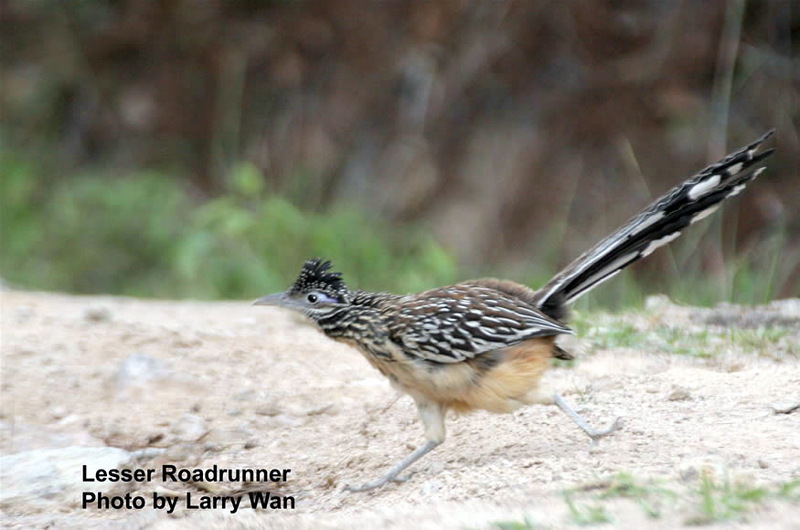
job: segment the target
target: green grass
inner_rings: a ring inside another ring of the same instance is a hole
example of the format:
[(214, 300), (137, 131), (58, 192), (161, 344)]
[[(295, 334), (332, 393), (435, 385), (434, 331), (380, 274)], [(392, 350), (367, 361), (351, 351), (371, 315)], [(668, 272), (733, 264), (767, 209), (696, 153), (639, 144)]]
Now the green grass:
[(800, 479), (796, 479), (779, 485), (776, 491), (777, 498), (784, 499), (796, 503), (800, 503)]
[(576, 501), (570, 492), (564, 492), (564, 499), (567, 506), (570, 518), (572, 522), (580, 526), (587, 526), (608, 523), (612, 520), (606, 508), (602, 504), (595, 502), (590, 502)]
[[(638, 479), (629, 473), (621, 472), (608, 479), (570, 490), (564, 492), (564, 496), (571, 519), (577, 524), (582, 525), (598, 524), (611, 521), (612, 517), (609, 508), (605, 506), (609, 500), (621, 498), (635, 502), (649, 518), (656, 519), (660, 518), (666, 506), (673, 505), (678, 496), (674, 491), (652, 480), (646, 481)], [(582, 501), (576, 501), (575, 497), (581, 495)]]
[(745, 518), (748, 511), (754, 506), (775, 494), (764, 488), (751, 486), (745, 484), (731, 483), (728, 479), (720, 483), (714, 481), (706, 472), (700, 476), (700, 483), (696, 492), (696, 508), (697, 514), (687, 519), (685, 523), (689, 525), (705, 525), (723, 521), (738, 520)]
[(622, 499), (635, 503), (649, 519), (657, 519), (679, 516), (685, 525), (698, 526), (723, 522), (746, 521), (752, 511), (771, 502), (780, 501), (800, 503), (800, 480), (796, 479), (788, 482), (762, 486), (757, 486), (745, 481), (715, 480), (707, 473), (702, 473), (695, 482), (688, 484), (675, 484), (668, 487), (661, 481), (653, 479), (640, 479), (629, 473), (621, 472), (609, 478), (563, 492), (566, 505), (572, 523), (580, 526), (600, 524), (613, 520), (614, 516), (610, 501), (617, 499)]
[(800, 355), (800, 344), (791, 340), (792, 331), (788, 326), (778, 325), (753, 328), (735, 328), (712, 326), (692, 328), (679, 327), (661, 324), (633, 323), (620, 316), (592, 314), (590, 319), (585, 313), (576, 313), (571, 323), (578, 336), (589, 341), (593, 349), (604, 349), (627, 348), (654, 353), (663, 353), (710, 359), (734, 348), (743, 353), (767, 357), (780, 357), (776, 350), (781, 349), (791, 356)]
[(653, 481), (644, 481), (636, 479), (632, 474), (622, 472), (614, 476), (600, 496), (601, 499), (616, 498), (624, 498), (634, 500), (646, 514), (650, 518), (656, 519), (661, 517), (665, 504), (673, 502), (677, 496), (675, 492)]
[(499, 530), (534, 530), (541, 527), (536, 525), (530, 517), (526, 517), (521, 521), (500, 521), (491, 523), (491, 528)]
[[(727, 337), (729, 341), (742, 347), (743, 349), (757, 352), (762, 355), (768, 354), (774, 348), (775, 344), (790, 336), (793, 332), (788, 327), (780, 326), (774, 326), (772, 327), (762, 327), (751, 329), (746, 329), (732, 328), (727, 331)], [(787, 350), (790, 355), (800, 356), (800, 343), (787, 341), (786, 340)]]

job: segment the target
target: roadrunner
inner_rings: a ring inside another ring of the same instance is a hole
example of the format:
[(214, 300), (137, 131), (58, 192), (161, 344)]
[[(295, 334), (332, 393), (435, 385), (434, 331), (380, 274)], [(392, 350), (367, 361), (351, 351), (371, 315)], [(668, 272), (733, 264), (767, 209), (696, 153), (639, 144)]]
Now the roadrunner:
[(327, 336), (355, 346), (396, 388), (414, 398), (427, 440), (379, 479), (350, 490), (361, 491), (380, 487), (391, 481), (406, 480), (400, 473), (444, 441), (446, 411), (466, 412), (479, 409), (495, 412), (509, 412), (531, 403), (556, 404), (593, 439), (609, 434), (618, 426), (617, 422), (603, 431), (594, 430), (557, 395), (547, 396), (539, 388), (539, 381), (551, 358), (572, 359), (572, 355), (555, 345), (557, 335), (573, 333), (565, 324), (568, 304), (628, 266), (678, 237), (687, 226), (713, 213), (723, 200), (737, 194), (764, 169), (757, 165), (775, 150), (757, 152), (760, 145), (770, 136), (771, 132), (710, 166), (661, 197), (578, 258), (537, 291), (511, 281), (490, 278), (473, 280), (413, 294), (400, 295), (348, 289), (339, 272), (331, 272), (331, 262), (317, 259), (306, 261), (295, 283), (285, 291), (255, 300), (256, 305), (274, 305), (300, 311), (316, 323)]

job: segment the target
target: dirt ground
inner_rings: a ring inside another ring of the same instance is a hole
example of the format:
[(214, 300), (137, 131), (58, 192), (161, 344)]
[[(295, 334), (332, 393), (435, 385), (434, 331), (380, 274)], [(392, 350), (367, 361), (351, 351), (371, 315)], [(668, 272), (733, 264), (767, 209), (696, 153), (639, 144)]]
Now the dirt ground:
[[(417, 464), (411, 480), (368, 493), (349, 493), (343, 487), (374, 479), (424, 440), (411, 399), (398, 396), (354, 349), (332, 342), (289, 312), (237, 302), (150, 301), (113, 297), (86, 297), (5, 290), (2, 295), (2, 391), (0, 448), (5, 456), (37, 450), (79, 446), (120, 448), (138, 455), (134, 467), (160, 469), (164, 462), (187, 468), (291, 468), (286, 482), (151, 482), (117, 484), (115, 494), (223, 496), (259, 490), (295, 499), (295, 509), (189, 509), (182, 501), (171, 515), (159, 510), (82, 509), (77, 498), (66, 498), (55, 505), (24, 498), (2, 503), (2, 526), (187, 529), (196, 527), (227, 528), (570, 528), (590, 521), (621, 528), (672, 528), (686, 524), (749, 528), (800, 528), (800, 411), (789, 412), (800, 400), (800, 300), (781, 301), (759, 308), (686, 309), (657, 298), (638, 314), (596, 315), (588, 331), (568, 344), (580, 357), (572, 366), (555, 366), (545, 377), (545, 385), (563, 394), (592, 424), (602, 427), (621, 415), (624, 428), (594, 444), (554, 406), (531, 406), (508, 416), (479, 413), (448, 419), (448, 441)], [(599, 346), (592, 338), (623, 329), (646, 336), (666, 326), (688, 335), (710, 330), (711, 357), (638, 346)]]

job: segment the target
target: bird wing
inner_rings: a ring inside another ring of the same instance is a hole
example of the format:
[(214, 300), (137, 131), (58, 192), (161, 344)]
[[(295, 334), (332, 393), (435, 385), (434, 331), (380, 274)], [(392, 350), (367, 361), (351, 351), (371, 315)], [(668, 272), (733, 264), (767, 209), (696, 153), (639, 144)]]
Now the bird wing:
[(442, 363), (455, 363), (536, 337), (572, 333), (570, 329), (532, 306), (515, 297), (491, 288), (471, 283), (464, 283), (406, 296), (397, 301), (403, 308), (395, 313), (389, 324), (389, 338), (401, 347), (406, 354), (425, 360)]

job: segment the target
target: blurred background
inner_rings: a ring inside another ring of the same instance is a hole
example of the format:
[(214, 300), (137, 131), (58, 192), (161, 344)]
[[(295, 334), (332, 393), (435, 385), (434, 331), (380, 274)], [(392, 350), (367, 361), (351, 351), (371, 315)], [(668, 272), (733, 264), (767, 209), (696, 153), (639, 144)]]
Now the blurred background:
[(632, 0), (538, 1), (164, 0), (7, 0), (0, 2), (0, 101), (3, 109), (0, 130), (0, 278), (17, 288), (169, 298), (251, 298), (289, 286), (306, 257), (329, 256), (351, 286), (404, 293), (480, 275), (504, 276), (536, 287), (646, 204), (699, 169), (775, 127), (770, 145), (779, 148), (762, 177), (719, 213), (581, 302), (586, 306), (639, 304), (645, 295), (661, 291), (682, 302), (704, 304), (726, 301), (753, 303), (800, 294), (800, 4), (792, 0)]

